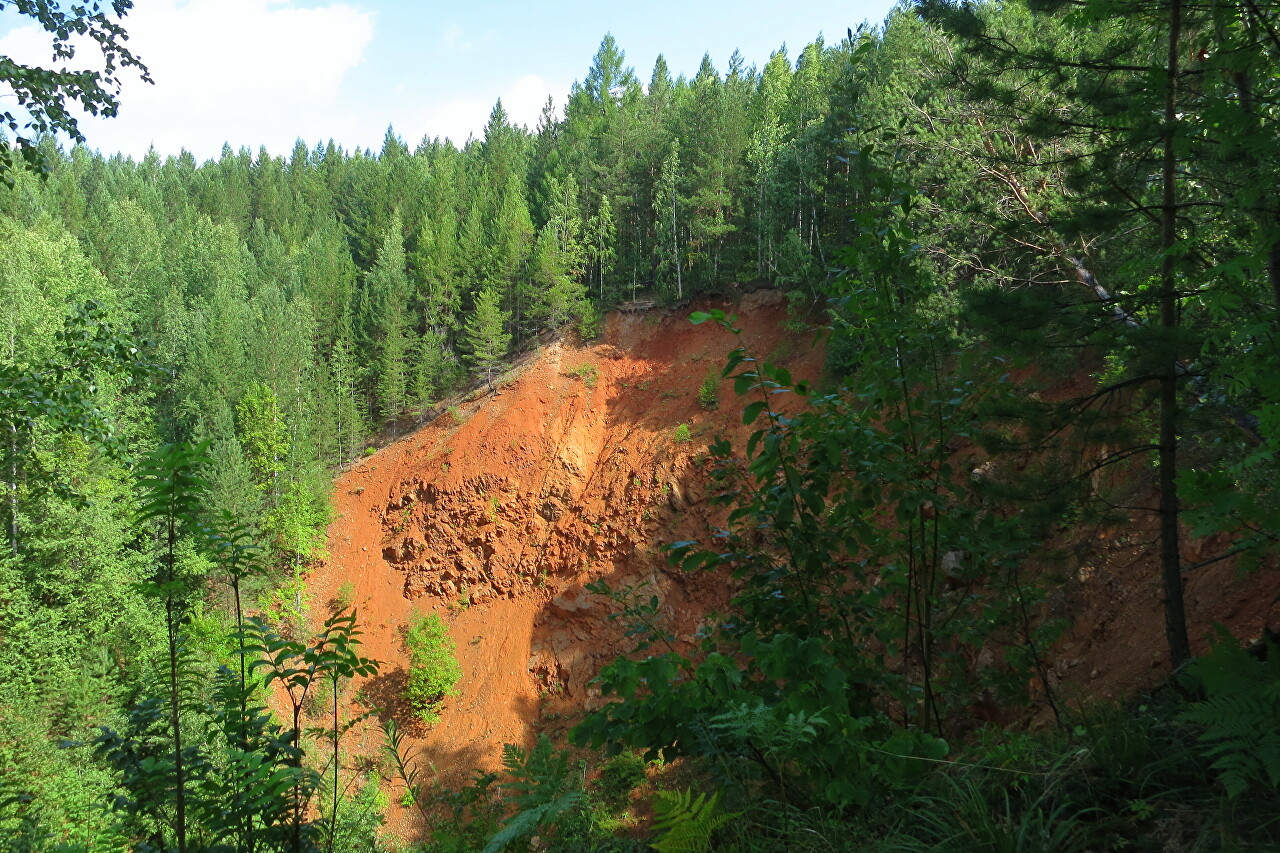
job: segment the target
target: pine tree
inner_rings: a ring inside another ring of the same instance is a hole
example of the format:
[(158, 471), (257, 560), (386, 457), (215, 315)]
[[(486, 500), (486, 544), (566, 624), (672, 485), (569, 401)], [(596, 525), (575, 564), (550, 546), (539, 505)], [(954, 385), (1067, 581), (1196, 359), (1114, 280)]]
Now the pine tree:
[(506, 356), (512, 336), (504, 330), (510, 316), (500, 308), (500, 296), (491, 288), (484, 288), (476, 297), (474, 311), (465, 323), (463, 345), (467, 354), (468, 361), (475, 369), (484, 373), (487, 382), (492, 389), (493, 373)]
[(368, 275), (365, 286), (369, 296), (370, 323), (374, 331), (374, 343), (377, 368), (376, 391), (378, 410), (383, 418), (391, 419), (399, 416), (408, 405), (408, 357), (414, 345), (415, 331), (412, 323), (410, 283), (405, 268), (406, 262), (400, 216), (395, 214), (386, 232), (374, 267)]

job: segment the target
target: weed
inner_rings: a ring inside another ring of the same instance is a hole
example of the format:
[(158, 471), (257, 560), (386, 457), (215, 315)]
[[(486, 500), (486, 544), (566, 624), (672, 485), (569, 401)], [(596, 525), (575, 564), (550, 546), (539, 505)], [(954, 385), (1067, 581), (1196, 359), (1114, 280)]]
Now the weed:
[(575, 377), (583, 382), (584, 386), (589, 389), (595, 389), (598, 379), (598, 372), (596, 366), (585, 363), (566, 371), (567, 376)]
[(366, 457), (372, 456), (376, 454), (377, 450), (374, 446), (367, 446), (363, 452)]
[(675, 443), (686, 443), (692, 440), (692, 435), (689, 423), (681, 423), (674, 429), (672, 438)]

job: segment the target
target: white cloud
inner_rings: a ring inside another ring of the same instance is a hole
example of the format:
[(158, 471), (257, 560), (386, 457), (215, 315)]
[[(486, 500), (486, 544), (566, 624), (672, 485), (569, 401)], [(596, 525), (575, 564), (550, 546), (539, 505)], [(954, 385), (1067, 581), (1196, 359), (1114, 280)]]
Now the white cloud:
[[(138, 4), (126, 20), (130, 47), (148, 67), (155, 84), (149, 86), (125, 71), (119, 117), (109, 120), (85, 119), (80, 123), (90, 145), (110, 154), (118, 150), (139, 157), (152, 144), (164, 155), (185, 147), (201, 159), (216, 155), (225, 140), (234, 147), (266, 145), (272, 152), (287, 153), (298, 136), (311, 142), (333, 135), (346, 110), (339, 98), (341, 83), (360, 62), (373, 35), (374, 15), (339, 2), (307, 7), (281, 0), (154, 0)], [(0, 43), (0, 54), (47, 63), (47, 40), (37, 28), (27, 26), (10, 32)]]
[[(374, 14), (355, 7), (361, 0), (151, 0), (139, 3), (124, 22), (129, 34), (128, 46), (145, 62), (156, 84), (144, 84), (133, 72), (123, 72), (120, 115), (113, 119), (83, 118), (80, 126), (90, 145), (108, 155), (121, 151), (138, 159), (153, 145), (164, 156), (186, 148), (200, 160), (218, 156), (224, 141), (234, 149), (264, 145), (273, 153), (287, 155), (299, 137), (310, 146), (332, 138), (345, 147), (380, 147), (388, 123), (412, 147), (424, 136), (448, 138), (461, 146), (470, 134), (480, 138), (495, 100), (500, 97), (512, 123), (535, 129), (549, 94), (562, 100), (570, 82), (529, 73), (504, 76), (501, 70), (486, 77), (423, 85), (421, 56), (374, 57)], [(0, 37), (0, 54), (33, 64), (49, 65), (48, 36), (34, 26), (23, 26)], [(493, 35), (485, 31), (471, 37), (455, 25), (437, 32), (435, 57), (449, 57), (450, 64)], [(373, 83), (387, 73), (388, 60), (402, 71), (399, 79)], [(357, 69), (369, 91), (353, 91), (352, 72)], [(80, 54), (85, 63), (100, 58), (91, 45)]]

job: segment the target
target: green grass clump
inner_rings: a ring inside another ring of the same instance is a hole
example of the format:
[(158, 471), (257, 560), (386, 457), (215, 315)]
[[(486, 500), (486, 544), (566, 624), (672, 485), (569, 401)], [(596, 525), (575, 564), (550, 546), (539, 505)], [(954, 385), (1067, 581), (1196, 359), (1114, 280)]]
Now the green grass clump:
[(692, 440), (691, 426), (687, 423), (682, 423), (677, 426), (673, 432), (673, 440), (677, 443), (686, 443)]
[(598, 381), (598, 369), (593, 365), (584, 363), (567, 371), (566, 375), (577, 378), (582, 381), (585, 387), (589, 389), (594, 389)]

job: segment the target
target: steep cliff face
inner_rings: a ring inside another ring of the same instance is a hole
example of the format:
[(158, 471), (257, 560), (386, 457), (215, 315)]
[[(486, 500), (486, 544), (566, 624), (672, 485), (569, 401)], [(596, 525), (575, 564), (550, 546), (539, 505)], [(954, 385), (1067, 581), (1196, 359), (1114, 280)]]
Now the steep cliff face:
[[(363, 702), (393, 711), (402, 724), (412, 718), (399, 700), (406, 676), (403, 630), (413, 612), (438, 612), (449, 626), (464, 672), (460, 695), (445, 701), (440, 722), (431, 728), (407, 726), (414, 745), (439, 770), (467, 778), (473, 769), (497, 766), (504, 742), (527, 743), (535, 728), (598, 701), (587, 684), (602, 664), (629, 646), (610, 602), (585, 590), (586, 583), (603, 578), (615, 587), (644, 585), (644, 596), (657, 595), (681, 642), (688, 642), (707, 614), (724, 605), (730, 592), (722, 579), (683, 576), (668, 570), (661, 546), (668, 541), (706, 537), (717, 516), (708, 504), (700, 460), (715, 435), (743, 436), (740, 408), (727, 381), (718, 389), (722, 407), (708, 411), (699, 404), (699, 388), (710, 374), (718, 376), (734, 338), (718, 328), (690, 325), (687, 311), (611, 314), (602, 340), (583, 345), (555, 342), (529, 358), (497, 391), (460, 404), (408, 438), (381, 450), (338, 478), (327, 558), (308, 579), (315, 606), (347, 598), (359, 608), (366, 653), (384, 662), (381, 675), (358, 687)], [(796, 376), (816, 376), (821, 364), (820, 347), (783, 327), (786, 313), (779, 294), (764, 291), (749, 295), (733, 309), (743, 316), (746, 343), (755, 353), (787, 364)]]

